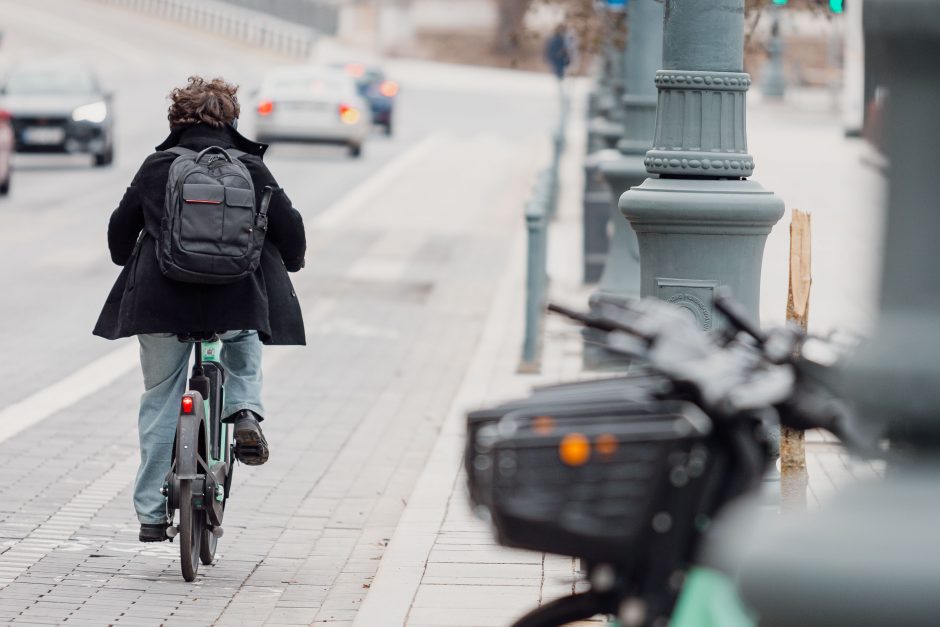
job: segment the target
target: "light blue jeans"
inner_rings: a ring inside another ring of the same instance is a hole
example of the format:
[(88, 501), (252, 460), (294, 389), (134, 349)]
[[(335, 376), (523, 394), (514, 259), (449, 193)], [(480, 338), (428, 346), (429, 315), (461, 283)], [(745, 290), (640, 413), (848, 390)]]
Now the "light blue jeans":
[[(141, 459), (134, 490), (134, 504), (140, 523), (161, 524), (166, 520), (165, 498), (160, 492), (171, 464), (172, 448), (178, 419), (180, 399), (187, 385), (192, 344), (179, 342), (175, 334), (146, 334), (138, 336), (145, 391), (142, 395), (139, 416), (139, 434)], [(256, 331), (229, 331), (221, 336), (223, 343), (221, 361), (225, 372), (223, 418), (243, 409), (249, 409), (260, 416), (264, 414), (261, 399), (262, 373), (261, 367), (262, 344)]]

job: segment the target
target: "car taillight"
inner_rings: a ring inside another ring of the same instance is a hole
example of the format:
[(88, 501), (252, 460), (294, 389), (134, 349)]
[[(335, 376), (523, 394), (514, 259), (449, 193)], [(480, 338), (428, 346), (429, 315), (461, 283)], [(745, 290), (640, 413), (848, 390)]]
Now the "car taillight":
[(359, 78), (363, 75), (365, 71), (365, 67), (361, 64), (355, 63), (350, 63), (345, 66), (345, 70), (348, 75), (355, 78)]
[(352, 125), (358, 122), (360, 118), (360, 113), (358, 109), (354, 107), (344, 104), (339, 105), (339, 111), (340, 119), (343, 123)]
[(266, 116), (273, 113), (274, 105), (273, 101), (268, 100), (264, 100), (258, 103), (258, 114), (262, 116)]
[(11, 119), (11, 115), (8, 111), (0, 109), (0, 122), (9, 122)]
[(399, 86), (395, 81), (386, 81), (382, 82), (379, 88), (379, 92), (384, 96), (389, 98), (393, 97), (397, 94), (399, 90)]

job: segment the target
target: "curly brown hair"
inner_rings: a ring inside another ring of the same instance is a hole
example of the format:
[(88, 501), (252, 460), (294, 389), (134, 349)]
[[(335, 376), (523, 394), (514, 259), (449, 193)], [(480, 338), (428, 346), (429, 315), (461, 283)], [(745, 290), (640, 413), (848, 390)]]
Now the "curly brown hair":
[(228, 83), (220, 77), (207, 81), (199, 76), (190, 76), (185, 87), (174, 88), (168, 97), (171, 101), (167, 116), (171, 127), (187, 124), (202, 123), (218, 128), (231, 123), (240, 116), (240, 108), (236, 94), (239, 86)]

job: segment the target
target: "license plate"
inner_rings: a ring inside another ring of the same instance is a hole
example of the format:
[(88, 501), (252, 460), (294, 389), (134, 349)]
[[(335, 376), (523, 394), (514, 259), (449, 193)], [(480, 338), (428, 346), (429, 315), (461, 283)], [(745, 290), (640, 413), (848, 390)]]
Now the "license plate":
[(320, 111), (327, 110), (329, 104), (318, 102), (305, 102), (301, 101), (301, 102), (290, 103), (289, 108), (300, 111)]
[(51, 145), (63, 143), (65, 138), (65, 130), (60, 127), (28, 127), (23, 130), (22, 135), (22, 143), (33, 144)]

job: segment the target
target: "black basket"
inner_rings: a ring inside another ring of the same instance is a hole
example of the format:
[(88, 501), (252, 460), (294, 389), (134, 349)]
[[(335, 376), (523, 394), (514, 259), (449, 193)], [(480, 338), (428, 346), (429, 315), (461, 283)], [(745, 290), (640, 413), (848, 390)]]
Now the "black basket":
[[(551, 433), (524, 416), (505, 416), (514, 432), (493, 442), (490, 511), (500, 542), (508, 546), (584, 558), (590, 562), (607, 562), (627, 569), (646, 556), (652, 543), (660, 545), (675, 533), (677, 542), (688, 543), (690, 529), (701, 506), (711, 460), (707, 441), (712, 422), (695, 406), (678, 400), (625, 408), (621, 414), (612, 411), (557, 418)], [(563, 443), (588, 443), (588, 457), (572, 458), (561, 453)]]
[(480, 478), (489, 476), (492, 466), (490, 457), (495, 430), (486, 428), (494, 426), (505, 416), (512, 412), (525, 411), (532, 416), (566, 414), (581, 414), (586, 411), (595, 416), (598, 409), (618, 408), (624, 405), (651, 401), (654, 397), (667, 389), (668, 383), (662, 376), (645, 373), (636, 375), (563, 384), (536, 388), (529, 398), (512, 401), (490, 408), (473, 411), (467, 415), (467, 432), (464, 459), (470, 499), (473, 506), (485, 505), (490, 501), (487, 494), (489, 482), (484, 480), (485, 488), (480, 486)]

